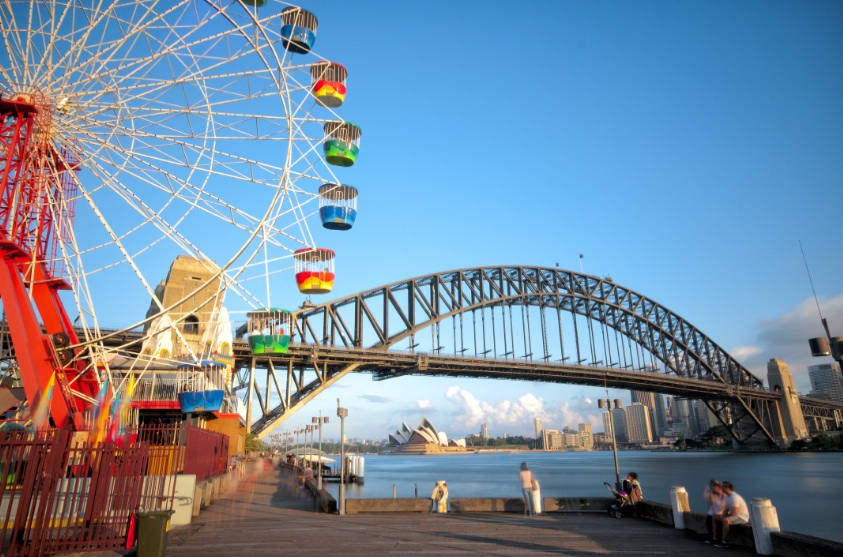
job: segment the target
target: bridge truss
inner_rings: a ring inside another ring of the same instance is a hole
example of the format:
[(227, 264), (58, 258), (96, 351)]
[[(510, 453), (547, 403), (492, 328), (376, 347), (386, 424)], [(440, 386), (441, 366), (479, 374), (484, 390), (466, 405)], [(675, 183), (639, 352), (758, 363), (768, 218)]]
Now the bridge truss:
[(761, 440), (776, 442), (770, 427), (777, 415), (778, 394), (765, 390), (762, 380), (753, 375), (723, 349), (686, 320), (655, 301), (605, 278), (553, 268), (515, 266), (461, 269), (393, 283), (318, 306), (306, 307), (294, 313), (294, 343), (287, 354), (270, 358), (241, 353), (237, 387), (250, 402), (255, 397), (260, 416), (251, 429), (262, 437), (324, 390), (351, 372), (370, 372), (378, 381), (411, 374), (523, 380), (587, 385), (657, 392), (702, 400), (740, 443)]

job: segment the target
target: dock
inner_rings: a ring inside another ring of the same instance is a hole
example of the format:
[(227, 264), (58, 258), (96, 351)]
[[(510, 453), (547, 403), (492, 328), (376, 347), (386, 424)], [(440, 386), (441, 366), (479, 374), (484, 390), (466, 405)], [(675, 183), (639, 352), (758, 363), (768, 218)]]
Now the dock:
[(736, 547), (725, 550), (714, 548), (692, 533), (642, 519), (613, 519), (602, 513), (546, 513), (533, 517), (510, 513), (370, 513), (347, 515), (319, 513), (310, 491), (299, 487), (296, 475), (283, 468), (255, 463), (240, 483), (225, 496), (207, 507), (188, 526), (172, 528), (168, 535), (167, 556), (205, 556), (324, 555), (362, 556), (381, 555), (576, 555), (682, 555), (686, 557), (722, 555), (755, 555), (751, 549)]

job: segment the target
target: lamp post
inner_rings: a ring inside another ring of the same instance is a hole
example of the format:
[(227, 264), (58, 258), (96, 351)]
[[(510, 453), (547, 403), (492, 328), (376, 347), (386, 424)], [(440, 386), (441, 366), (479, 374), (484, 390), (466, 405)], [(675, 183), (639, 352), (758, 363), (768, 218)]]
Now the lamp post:
[(340, 433), (341, 439), (341, 454), (339, 500), (339, 514), (344, 516), (345, 512), (345, 458), (344, 445), (345, 441), (344, 430), (344, 420), (348, 414), (348, 409), (340, 407), (340, 398), (337, 399), (338, 406), (337, 411), (337, 415), (340, 419), (341, 423), (341, 429)]
[(307, 424), (305, 427), (307, 437), (308, 432), (310, 435), (310, 440), (308, 443), (306, 436), (308, 466), (312, 471), (312, 452), (313, 426)]
[(622, 409), (622, 404), (620, 399), (610, 399), (609, 396), (608, 389), (606, 389), (606, 393), (607, 399), (598, 399), (598, 408), (607, 408), (609, 417), (608, 422), (609, 430), (611, 438), (616, 478), (615, 488), (619, 491), (623, 488), (620, 480), (616, 439), (614, 428), (614, 421), (612, 412), (613, 404), (615, 409)]
[(322, 488), (322, 461), (321, 463), (322, 455), (322, 424), (330, 422), (329, 421), (328, 417), (322, 417), (320, 411), (320, 417), (312, 417), (312, 423), (317, 424), (318, 429), (319, 433), (318, 441), (319, 445), (318, 450), (318, 455), (319, 460), (318, 467), (318, 475), (317, 486), (320, 491)]
[(809, 339), (809, 344), (811, 351), (813, 357), (824, 357), (831, 356), (838, 364), (839, 372), (843, 373), (843, 336), (832, 337), (829, 328), (826, 318), (821, 318), (824, 329), (826, 333), (826, 337), (818, 337)]

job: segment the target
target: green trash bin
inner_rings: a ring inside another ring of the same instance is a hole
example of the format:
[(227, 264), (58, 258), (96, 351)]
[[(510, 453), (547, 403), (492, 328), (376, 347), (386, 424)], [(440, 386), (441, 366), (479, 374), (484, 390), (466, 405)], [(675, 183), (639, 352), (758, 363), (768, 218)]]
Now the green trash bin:
[(135, 514), (137, 521), (137, 557), (164, 557), (167, 544), (167, 532), (170, 519), (175, 512), (171, 510), (164, 511), (140, 511)]

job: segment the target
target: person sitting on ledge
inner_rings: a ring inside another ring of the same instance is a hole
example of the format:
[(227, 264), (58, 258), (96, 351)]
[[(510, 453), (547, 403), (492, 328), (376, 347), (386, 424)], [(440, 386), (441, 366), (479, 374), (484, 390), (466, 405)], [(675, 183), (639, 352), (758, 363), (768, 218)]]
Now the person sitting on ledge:
[[(722, 484), (722, 489), (725, 495), (726, 510), (722, 518), (717, 519), (715, 523), (719, 526), (720, 536), (720, 541), (715, 543), (715, 547), (723, 548), (727, 548), (728, 544), (727, 540), (731, 526), (739, 524), (747, 524), (749, 521), (749, 511), (745, 501), (738, 493), (734, 491), (731, 483), (724, 481)], [(716, 538), (718, 528), (715, 528), (715, 536)]]

